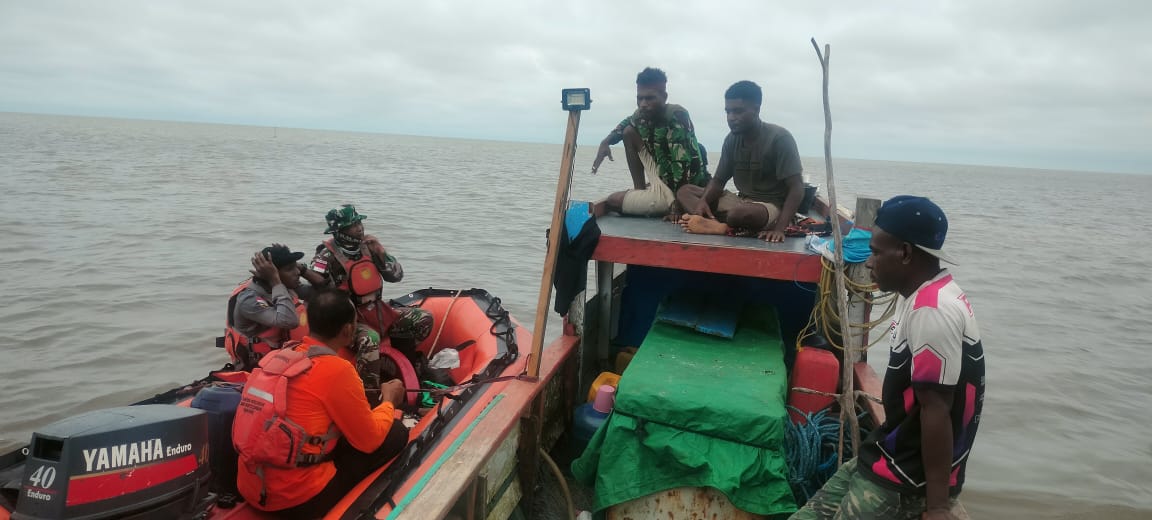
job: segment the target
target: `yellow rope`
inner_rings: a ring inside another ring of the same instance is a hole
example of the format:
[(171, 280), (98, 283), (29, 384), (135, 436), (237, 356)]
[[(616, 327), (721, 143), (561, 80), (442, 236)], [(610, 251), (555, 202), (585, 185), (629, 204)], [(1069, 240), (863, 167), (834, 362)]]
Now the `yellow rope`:
[[(833, 289), (835, 285), (834, 266), (822, 257), (822, 270), (817, 291), (817, 301), (809, 320), (797, 338), (797, 350), (801, 347), (803, 340), (818, 333), (822, 334), (831, 346), (842, 351), (844, 346), (835, 342), (834, 337), (839, 336), (843, 339), (844, 335), (839, 329), (840, 318), (833, 296)], [(876, 295), (876, 286), (872, 283), (859, 283), (845, 277), (845, 284), (850, 300), (858, 300), (874, 306), (886, 305), (885, 309), (877, 319), (864, 323), (849, 323), (850, 329), (864, 329), (865, 334), (877, 325), (887, 322), (895, 312), (896, 293), (883, 293)], [(880, 341), (885, 335), (880, 335), (861, 350), (867, 350)]]

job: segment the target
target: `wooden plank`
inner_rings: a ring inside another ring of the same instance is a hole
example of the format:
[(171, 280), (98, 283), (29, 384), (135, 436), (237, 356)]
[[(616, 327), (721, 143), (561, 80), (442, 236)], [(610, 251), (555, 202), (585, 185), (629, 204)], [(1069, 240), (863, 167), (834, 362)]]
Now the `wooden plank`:
[(527, 374), (534, 377), (538, 376), (540, 371), (541, 353), (544, 347), (547, 322), (553, 289), (553, 285), (561, 235), (565, 232), (564, 225), (571, 184), (571, 175), (576, 147), (576, 138), (579, 126), (581, 111), (574, 110), (569, 112), (568, 122), (559, 177), (555, 197), (544, 267), (542, 274), (533, 331), (532, 354), (528, 361)]
[(596, 349), (598, 362), (602, 365), (607, 363), (610, 356), (610, 325), (613, 311), (612, 300), (612, 294), (614, 270), (614, 263), (599, 260), (596, 264), (597, 290), (596, 298), (599, 302), (599, 326), (596, 336)]
[(743, 306), (741, 301), (725, 298), (712, 297), (706, 302), (695, 327), (697, 331), (707, 334), (731, 339), (734, 337), (737, 325)]
[(688, 294), (682, 293), (676, 293), (667, 298), (663, 303), (657, 313), (656, 321), (694, 329), (698, 322), (703, 307), (700, 301)]
[(822, 268), (819, 255), (790, 251), (771, 251), (680, 242), (665, 242), (632, 238), (602, 235), (593, 256), (594, 260), (635, 265), (642, 265), (705, 272), (814, 283), (818, 281)]
[[(874, 223), (876, 214), (881, 204), (879, 199), (861, 197), (857, 199), (855, 227), (867, 230), (871, 229)], [(869, 322), (872, 309), (870, 304), (862, 298), (850, 291), (848, 298), (848, 312), (849, 322), (859, 324)], [(848, 336), (843, 339), (843, 344), (857, 349), (860, 355), (858, 359), (867, 361), (867, 346), (870, 340), (869, 329), (853, 328)], [(869, 270), (861, 263), (846, 265), (846, 273), (850, 280), (857, 284), (872, 284)]]
[(492, 456), (485, 464), (479, 475), (490, 484), (480, 499), (485, 504), (493, 502), (496, 493), (500, 491), (500, 485), (507, 480), (516, 468), (516, 453), (520, 438), (520, 429), (518, 425), (513, 427), (511, 432)]
[[(561, 336), (544, 350), (540, 364), (540, 380), (535, 382), (513, 381), (504, 390), (504, 398), (491, 409), (486, 419), (477, 425), (471, 434), (428, 482), (424, 489), (396, 518), (407, 520), (424, 520), (444, 517), (456, 503), (483, 466), (519, 422), (524, 412), (535, 400), (547, 381), (553, 377), (574, 351), (580, 338), (572, 336)], [(388, 514), (382, 511), (376, 517), (383, 519)]]
[[(865, 393), (880, 398), (882, 395), (882, 380), (871, 367), (865, 362), (861, 361), (854, 364), (854, 371), (856, 388)], [(877, 425), (881, 424), (885, 418), (885, 413), (882, 404), (876, 402), (870, 399), (861, 399), (862, 404), (875, 421)]]
[(519, 479), (513, 476), (512, 480), (508, 486), (500, 496), (497, 502), (491, 506), (490, 511), (484, 520), (505, 520), (510, 517), (522, 497), (522, 489), (520, 485)]

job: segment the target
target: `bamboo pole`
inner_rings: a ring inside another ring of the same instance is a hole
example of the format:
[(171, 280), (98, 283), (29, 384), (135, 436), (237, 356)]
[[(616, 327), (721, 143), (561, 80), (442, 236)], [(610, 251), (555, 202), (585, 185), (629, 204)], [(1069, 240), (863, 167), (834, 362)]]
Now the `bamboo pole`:
[(527, 370), (528, 376), (535, 377), (539, 375), (540, 362), (544, 343), (555, 272), (555, 267), (561, 234), (565, 232), (564, 223), (571, 183), (576, 144), (581, 110), (571, 110), (569, 115), (559, 176), (555, 197), (545, 261), (539, 293), (533, 332), (533, 342)]
[[(823, 71), (823, 84), (822, 88), (825, 123), (824, 146), (827, 179), (833, 236), (835, 244), (835, 264), (836, 298), (840, 317), (842, 336), (850, 331), (849, 324), (843, 253), (843, 234), (835, 215), (838, 205), (836, 195), (831, 154), (831, 134), (832, 124), (828, 93), (830, 46), (826, 44), (823, 53), (813, 37), (811, 42), (817, 53)], [(842, 338), (845, 344), (842, 366), (842, 388), (840, 393), (841, 425), (838, 441), (838, 464), (844, 464), (844, 424), (850, 429), (853, 454), (859, 453), (859, 427), (855, 411), (854, 372), (856, 349), (846, 339)]]

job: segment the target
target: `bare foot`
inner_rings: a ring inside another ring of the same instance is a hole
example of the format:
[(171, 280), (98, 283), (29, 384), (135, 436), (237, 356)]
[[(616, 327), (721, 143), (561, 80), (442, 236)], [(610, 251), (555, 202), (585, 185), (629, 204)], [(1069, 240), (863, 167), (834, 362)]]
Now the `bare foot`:
[(680, 224), (685, 232), (697, 234), (704, 234), (723, 235), (728, 233), (728, 226), (724, 223), (698, 215), (685, 215), (680, 219)]

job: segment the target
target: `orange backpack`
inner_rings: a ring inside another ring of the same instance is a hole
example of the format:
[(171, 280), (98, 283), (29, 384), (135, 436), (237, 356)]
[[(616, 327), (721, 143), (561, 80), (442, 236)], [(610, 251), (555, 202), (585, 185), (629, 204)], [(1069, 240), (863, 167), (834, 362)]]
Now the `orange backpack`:
[[(233, 442), (243, 464), (263, 480), (263, 467), (291, 468), (308, 466), (328, 460), (340, 435), (334, 423), (325, 435), (311, 435), (300, 426), (287, 418), (287, 388), (289, 380), (310, 370), (315, 356), (336, 355), (330, 348), (320, 345), (311, 346), (306, 353), (297, 351), (293, 343), (264, 357), (249, 377), (243, 389), (240, 403), (237, 409), (232, 431)], [(303, 448), (308, 445), (319, 446), (321, 453), (304, 453)], [(262, 485), (260, 504), (264, 505), (267, 493)]]

